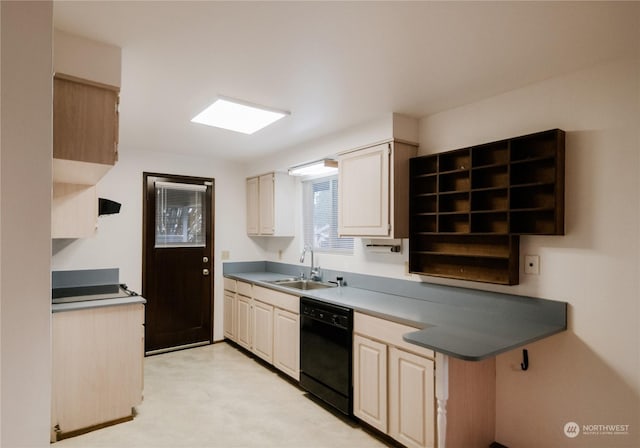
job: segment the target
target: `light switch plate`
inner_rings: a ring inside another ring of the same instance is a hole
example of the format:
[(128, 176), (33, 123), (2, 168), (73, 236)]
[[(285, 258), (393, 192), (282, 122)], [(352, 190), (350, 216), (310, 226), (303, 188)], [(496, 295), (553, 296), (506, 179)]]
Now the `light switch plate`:
[(540, 261), (538, 255), (525, 255), (524, 260), (524, 274), (539, 275), (540, 271)]

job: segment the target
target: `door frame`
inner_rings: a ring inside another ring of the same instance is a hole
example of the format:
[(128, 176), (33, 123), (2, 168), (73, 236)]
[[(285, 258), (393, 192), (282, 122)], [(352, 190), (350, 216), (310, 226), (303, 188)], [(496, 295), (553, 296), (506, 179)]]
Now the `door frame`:
[[(180, 175), (152, 172), (143, 171), (142, 194), (143, 192), (142, 241), (142, 296), (144, 297), (147, 286), (147, 243), (148, 237), (147, 230), (150, 218), (155, 220), (155, 216), (148, 216), (149, 207), (148, 200), (148, 177), (156, 177), (175, 182), (211, 182), (210, 225), (207, 226), (207, 233), (210, 234), (210, 249), (208, 255), (211, 261), (211, 271), (209, 277), (211, 295), (210, 302), (210, 314), (211, 322), (209, 334), (209, 344), (214, 343), (215, 307), (215, 290), (214, 286), (215, 268), (215, 192), (215, 179), (197, 176)], [(152, 353), (153, 354), (159, 353), (166, 350), (159, 350)], [(188, 348), (188, 346), (175, 348)], [(168, 349), (165, 351), (170, 351), (173, 349)]]

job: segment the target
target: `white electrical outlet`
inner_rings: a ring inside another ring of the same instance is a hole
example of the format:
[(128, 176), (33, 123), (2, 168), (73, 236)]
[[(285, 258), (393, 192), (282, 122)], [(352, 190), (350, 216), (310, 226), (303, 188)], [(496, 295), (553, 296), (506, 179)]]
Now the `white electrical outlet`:
[(524, 274), (539, 275), (540, 271), (540, 260), (538, 255), (525, 255), (524, 260)]

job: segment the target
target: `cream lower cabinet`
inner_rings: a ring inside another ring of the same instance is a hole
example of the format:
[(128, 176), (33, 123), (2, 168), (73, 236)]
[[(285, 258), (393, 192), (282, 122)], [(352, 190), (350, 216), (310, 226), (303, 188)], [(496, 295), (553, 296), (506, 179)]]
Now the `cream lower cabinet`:
[(384, 433), (388, 433), (387, 374), (387, 345), (383, 343), (355, 334), (353, 338), (354, 348), (353, 352), (354, 362), (353, 369), (354, 389), (353, 406), (355, 415), (373, 427)]
[(402, 340), (402, 335), (417, 329), (359, 313), (354, 313), (354, 415), (375, 428), (389, 435), (407, 447), (435, 447), (435, 394), (434, 355), (433, 351), (416, 346), (412, 346)]
[(461, 361), (406, 342), (402, 339), (402, 335), (418, 329), (412, 327), (356, 312), (354, 316), (353, 379), (354, 395), (354, 415), (364, 422), (410, 448), (477, 448), (489, 446), (495, 438), (495, 359), (476, 362)]
[(233, 341), (237, 341), (237, 302), (236, 295), (237, 285), (236, 280), (225, 278), (223, 280), (224, 287), (223, 300), (223, 336)]
[(55, 312), (52, 317), (52, 442), (111, 424), (133, 419), (133, 407), (141, 403), (143, 387), (144, 329), (144, 304), (138, 303), (124, 305)]
[(300, 333), (299, 322), (299, 313), (295, 313), (279, 308), (275, 308), (274, 315), (274, 341), (273, 364), (274, 366), (295, 379), (299, 381), (299, 337)]
[(435, 400), (434, 385), (434, 360), (411, 353), (392, 346), (389, 349), (389, 435), (408, 447), (427, 447), (434, 446), (434, 424), (435, 420), (434, 407)]
[(225, 290), (224, 293), (224, 313), (223, 336), (236, 342), (236, 326), (237, 322), (236, 315), (237, 302), (235, 293)]
[(253, 343), (252, 352), (269, 363), (273, 363), (273, 325), (274, 307), (258, 300), (254, 300), (252, 313), (253, 321)]
[(255, 354), (273, 365), (286, 374), (297, 380), (299, 379), (299, 297), (259, 286), (254, 286), (253, 291), (253, 345), (252, 350)]
[(252, 298), (238, 294), (236, 297), (237, 328), (236, 326), (236, 342), (241, 346), (248, 350), (251, 350), (252, 344)]
[(224, 278), (224, 336), (250, 351), (294, 379), (299, 380), (299, 297), (248, 283)]

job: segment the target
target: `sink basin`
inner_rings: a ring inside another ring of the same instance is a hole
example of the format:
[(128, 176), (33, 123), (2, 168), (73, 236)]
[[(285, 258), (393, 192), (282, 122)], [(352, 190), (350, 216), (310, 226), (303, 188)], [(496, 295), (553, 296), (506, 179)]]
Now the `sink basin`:
[(275, 285), (282, 286), (302, 290), (308, 290), (329, 288), (336, 287), (337, 285), (330, 283), (318, 281), (307, 280), (287, 279), (269, 282)]

